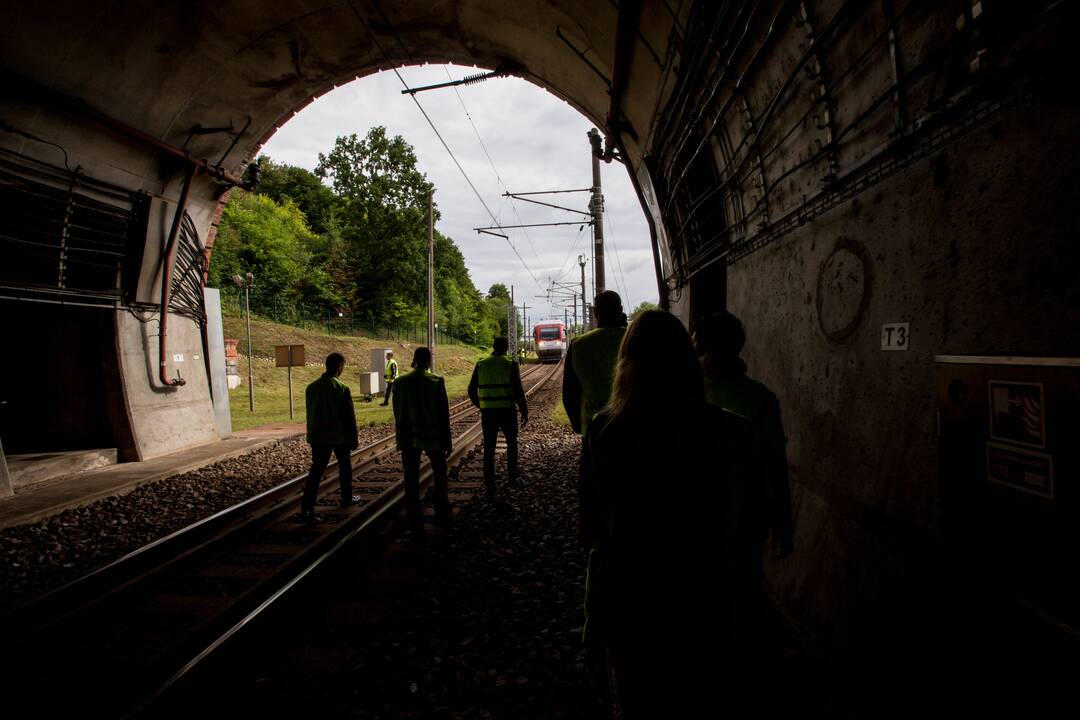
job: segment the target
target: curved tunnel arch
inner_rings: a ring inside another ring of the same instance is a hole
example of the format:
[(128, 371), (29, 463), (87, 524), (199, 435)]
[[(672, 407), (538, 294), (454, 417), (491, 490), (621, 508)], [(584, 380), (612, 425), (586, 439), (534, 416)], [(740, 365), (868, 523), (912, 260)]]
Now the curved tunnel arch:
[[(624, 155), (656, 237), (656, 265), (684, 321), (726, 306), (745, 320), (749, 336), (746, 354), (752, 372), (781, 398), (803, 553), (768, 574), (799, 620), (854, 644), (871, 616), (886, 617), (910, 588), (926, 582), (919, 546), (939, 538), (950, 479), (939, 471), (935, 403), (936, 355), (1075, 355), (1080, 309), (1073, 269), (1079, 262), (1071, 209), (1078, 181), (1080, 102), (1072, 88), (1074, 3), (900, 3), (827, 1), (739, 3), (506, 1), (261, 3), (252, 0), (184, 5), (113, 1), (102, 3), (17, 3), (3, 10), (11, 21), (0, 25), (0, 60), (9, 91), (0, 101), (0, 120), (26, 135), (0, 131), (0, 148), (59, 166), (57, 145), (88, 175), (152, 197), (132, 299), (153, 304), (160, 274), (160, 249), (183, 178), (183, 164), (147, 144), (87, 120), (74, 98), (192, 156), (237, 173), (279, 126), (313, 99), (359, 74), (431, 60), (492, 69), (509, 60), (520, 66), (516, 73), (558, 95), (606, 130)], [(121, 391), (111, 402), (128, 417), (140, 458), (216, 437), (207, 380), (198, 373), (177, 393), (146, 387), (156, 368), (152, 334), (120, 303), (114, 320)], [(842, 237), (864, 246), (874, 265), (857, 294), (819, 280), (819, 272)], [(204, 238), (223, 186), (204, 174), (192, 186), (192, 214)], [(879, 331), (895, 322), (910, 322), (912, 345), (906, 353), (882, 353)], [(818, 307), (859, 318), (840, 342), (830, 341)], [(252, 121), (231, 151), (232, 136), (191, 131), (245, 123)], [(177, 344), (199, 347), (194, 327), (177, 317)], [(844, 608), (873, 607), (858, 618), (840, 617)]]

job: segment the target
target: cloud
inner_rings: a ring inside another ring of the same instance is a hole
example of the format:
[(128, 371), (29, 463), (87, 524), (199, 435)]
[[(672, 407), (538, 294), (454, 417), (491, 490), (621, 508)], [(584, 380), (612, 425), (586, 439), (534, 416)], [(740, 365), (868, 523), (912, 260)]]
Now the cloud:
[[(525, 298), (531, 318), (562, 317), (562, 306), (544, 299), (550, 278), (576, 284), (581, 276), (576, 257), (583, 252), (588, 258), (592, 248), (591, 228), (574, 225), (506, 230), (512, 242), (473, 230), (495, 223), (409, 95), (401, 95), (401, 84), (393, 72), (381, 72), (341, 87), (316, 100), (274, 135), (262, 151), (277, 160), (313, 170), (320, 152), (328, 152), (339, 135), (366, 134), (371, 127), (383, 124), (391, 135), (402, 135), (415, 149), (419, 167), (434, 184), (441, 218), (437, 228), (460, 246), (476, 286), (483, 292), (496, 282), (514, 286), (516, 299)], [(416, 97), (491, 212), (505, 225), (586, 220), (584, 216), (502, 197), (502, 193), (584, 188), (591, 185), (591, 158), (586, 134), (592, 125), (568, 104), (531, 83), (515, 78), (500, 78), (473, 85), (421, 92)], [(624, 165), (600, 164), (605, 201), (606, 275), (608, 288), (618, 290), (628, 307), (658, 298), (647, 223)], [(430, 65), (400, 69), (401, 76), (412, 87), (443, 82), (477, 72), (475, 68)], [(586, 210), (590, 196), (586, 193), (535, 196), (545, 202)], [(589, 295), (593, 294), (590, 262), (586, 267)]]

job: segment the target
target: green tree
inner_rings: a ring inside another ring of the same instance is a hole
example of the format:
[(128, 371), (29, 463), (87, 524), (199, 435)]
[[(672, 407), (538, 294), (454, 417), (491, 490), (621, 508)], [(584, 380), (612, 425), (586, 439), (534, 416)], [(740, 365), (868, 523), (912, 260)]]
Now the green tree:
[(232, 192), (223, 212), (214, 246), (208, 281), (212, 286), (230, 287), (232, 275), (252, 272), (256, 278), (251, 297), (255, 307), (268, 307), (271, 303), (285, 301), (293, 304), (306, 300), (321, 301), (330, 291), (330, 279), (321, 268), (312, 266), (310, 246), (315, 237), (308, 226), (302, 212), (289, 199), (282, 206), (265, 196), (236, 189)]
[(450, 238), (436, 232), (434, 236), (434, 249), (435, 290), (439, 308), (439, 326), (448, 328), (451, 333), (472, 342), (483, 343), (489, 342), (496, 332), (496, 325), (480, 292), (475, 288), (466, 266), (463, 254)]
[[(362, 139), (355, 135), (337, 138), (329, 154), (321, 154), (315, 173), (260, 157), (261, 178), (257, 194), (235, 191), (224, 212), (210, 274), (210, 283), (228, 287), (233, 273), (253, 272), (256, 276), (252, 305), (288, 321), (289, 312), (276, 312), (280, 307), (308, 303), (320, 315), (329, 307), (348, 307), (362, 323), (378, 327), (422, 323), (426, 317), (427, 202), (432, 186), (416, 166), (414, 149), (399, 135), (389, 139), (384, 128), (375, 127)], [(452, 240), (436, 231), (434, 241), (436, 319), (441, 327), (466, 340), (485, 342), (505, 328), (506, 287), (500, 285), (496, 302), (483, 296), (474, 285), (460, 250)], [(493, 312), (491, 302), (502, 303), (501, 313)]]
[[(495, 283), (490, 288), (484, 301), (490, 318), (495, 325), (496, 335), (508, 336), (513, 333), (508, 328), (508, 309), (512, 303), (509, 291), (503, 283)], [(521, 322), (517, 321), (516, 326), (520, 334)]]
[(630, 314), (628, 319), (631, 323), (640, 314), (648, 310), (654, 310), (658, 309), (658, 305), (647, 301), (642, 301)]
[(362, 140), (355, 134), (337, 138), (333, 149), (327, 154), (320, 153), (315, 175), (331, 181), (331, 186), (337, 195), (358, 206), (363, 213), (375, 209), (399, 210), (412, 209), (426, 211), (429, 195), (434, 187), (416, 167), (417, 161), (413, 148), (401, 136), (387, 137), (385, 126), (375, 126)]
[(276, 162), (264, 155), (259, 157), (260, 178), (257, 189), (258, 193), (269, 197), (281, 205), (290, 200), (299, 208), (306, 218), (310, 228), (316, 233), (321, 234), (328, 232), (343, 209), (343, 202), (322, 181), (316, 174), (303, 168)]
[(414, 150), (401, 136), (387, 138), (385, 128), (375, 127), (361, 140), (356, 134), (338, 138), (329, 154), (320, 154), (315, 176), (330, 180), (334, 192), (341, 202), (340, 233), (345, 242), (344, 258), (351, 284), (347, 294), (354, 302), (354, 309), (375, 324), (400, 324), (418, 322), (423, 318), (426, 301), (425, 282), (428, 195), (433, 187), (417, 168)]

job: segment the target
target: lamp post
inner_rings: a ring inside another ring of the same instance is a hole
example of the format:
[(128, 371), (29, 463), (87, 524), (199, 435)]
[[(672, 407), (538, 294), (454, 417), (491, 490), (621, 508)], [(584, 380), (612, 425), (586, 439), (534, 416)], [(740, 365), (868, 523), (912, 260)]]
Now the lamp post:
[(242, 289), (244, 293), (244, 299), (247, 333), (248, 355), (248, 376), (249, 398), (249, 412), (254, 412), (253, 386), (252, 357), (252, 347), (250, 317), (249, 296), (249, 291), (254, 281), (254, 275), (249, 271), (244, 278), (237, 274), (233, 276), (233, 281), (237, 288)]

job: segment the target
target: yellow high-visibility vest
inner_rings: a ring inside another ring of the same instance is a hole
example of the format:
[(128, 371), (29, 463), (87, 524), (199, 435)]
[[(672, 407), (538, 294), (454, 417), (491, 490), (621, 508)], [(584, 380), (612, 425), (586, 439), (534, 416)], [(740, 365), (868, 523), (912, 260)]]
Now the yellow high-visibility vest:
[(511, 384), (512, 360), (506, 355), (494, 355), (494, 354), (477, 362), (478, 390), (478, 397), (481, 409), (508, 408), (515, 408), (515, 400)]
[(442, 378), (426, 370), (417, 369), (403, 375), (395, 382), (393, 401), (395, 420), (399, 448), (408, 447), (426, 450), (445, 450), (445, 427), (448, 422), (445, 387)]
[(620, 344), (626, 331), (626, 327), (600, 327), (582, 335), (572, 341), (569, 351), (573, 370), (579, 379), (582, 391), (580, 414), (582, 435), (586, 435), (589, 422), (607, 403), (610, 398)]

